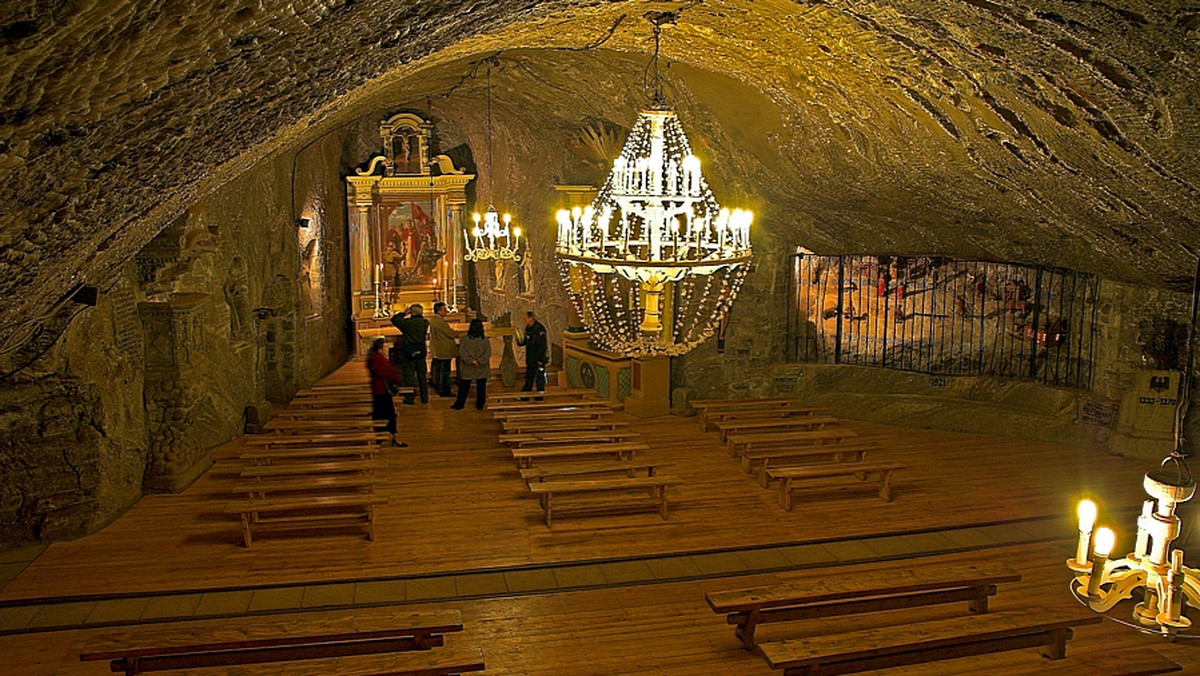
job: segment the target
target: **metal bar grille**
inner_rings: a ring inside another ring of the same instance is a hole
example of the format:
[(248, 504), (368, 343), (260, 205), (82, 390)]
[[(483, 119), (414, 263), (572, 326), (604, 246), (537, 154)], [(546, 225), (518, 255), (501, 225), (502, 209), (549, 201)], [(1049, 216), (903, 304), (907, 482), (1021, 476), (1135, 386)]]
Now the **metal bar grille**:
[(930, 257), (797, 255), (793, 257), (788, 310), (788, 358), (803, 362), (857, 364), (944, 375), (987, 375), (1028, 379), (1055, 386), (1090, 388), (1093, 379), (1092, 358), (1098, 279), (1088, 274), (1057, 268)]

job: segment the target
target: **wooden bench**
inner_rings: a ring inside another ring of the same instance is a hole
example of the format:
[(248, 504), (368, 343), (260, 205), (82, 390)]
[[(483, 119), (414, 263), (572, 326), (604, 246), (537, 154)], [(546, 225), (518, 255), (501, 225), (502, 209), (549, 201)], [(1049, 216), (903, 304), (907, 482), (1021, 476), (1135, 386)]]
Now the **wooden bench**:
[(754, 649), (756, 628), (759, 624), (793, 621), (966, 601), (971, 612), (984, 613), (988, 611), (988, 598), (997, 594), (997, 584), (1021, 581), (1021, 574), (1004, 564), (952, 566), (940, 568), (898, 568), (833, 577), (824, 576), (810, 580), (766, 586), (705, 593), (706, 601), (716, 614), (727, 614), (727, 623), (735, 626), (735, 634), (747, 650)]
[(528, 401), (532, 401), (534, 397), (540, 397), (543, 401), (552, 400), (590, 400), (598, 401), (592, 391), (580, 389), (573, 390), (569, 389), (561, 390), (548, 390), (543, 394), (532, 392), (509, 392), (490, 394), (487, 399), (488, 403), (502, 403)]
[(773, 408), (780, 408), (804, 404), (801, 400), (793, 398), (763, 398), (761, 399), (713, 399), (693, 400), (689, 402), (690, 406), (699, 411), (700, 423), (703, 430), (707, 431), (707, 423), (712, 412), (721, 411), (733, 411), (746, 409)]
[[(379, 655), (366, 655), (231, 667), (221, 672), (223, 676), (311, 676), (315, 674), (343, 676), (455, 676), (465, 673), (482, 671), (486, 668), (482, 651), (479, 646), (465, 647), (456, 646), (425, 651), (412, 651)], [(173, 672), (171, 676), (212, 676), (212, 672), (204, 669)]]
[(812, 446), (758, 447), (741, 453), (741, 467), (745, 473), (757, 473), (759, 482), (764, 488), (768, 487), (771, 478), (767, 470), (774, 468), (778, 461), (791, 461), (795, 463), (810, 464), (817, 462), (864, 462), (868, 452), (877, 448), (873, 443), (853, 443), (827, 444)]
[(372, 410), (371, 406), (365, 405), (349, 405), (340, 407), (316, 408), (285, 408), (275, 413), (276, 417), (287, 420), (313, 420), (335, 418), (358, 417), (370, 417)]
[(780, 480), (780, 491), (779, 496), (780, 506), (790, 512), (793, 504), (791, 493), (798, 483), (811, 480), (853, 476), (864, 482), (872, 475), (878, 475), (881, 483), (879, 495), (886, 503), (892, 500), (892, 473), (907, 466), (903, 464), (894, 462), (856, 462), (854, 463), (834, 463), (814, 466), (774, 468), (766, 470), (770, 478)]
[(493, 414), (504, 413), (532, 412), (567, 411), (592, 410), (612, 410), (612, 404), (606, 401), (580, 400), (582, 401), (538, 402), (517, 402), (500, 404), (489, 407)]
[(576, 420), (596, 420), (603, 419), (613, 414), (612, 409), (606, 407), (565, 411), (525, 412), (498, 412), (493, 415), (494, 419), (500, 423), (537, 421), (546, 422)]
[(777, 418), (769, 420), (754, 419), (750, 420), (740, 419), (715, 422), (721, 441), (725, 441), (732, 432), (745, 431), (754, 433), (763, 432), (820, 429), (830, 424), (838, 423), (839, 419), (829, 416), (822, 416), (813, 415), (807, 416), (787, 418)]
[(246, 452), (240, 455), (240, 459), (259, 465), (270, 465), (278, 461), (320, 460), (351, 457), (369, 460), (373, 460), (380, 451), (380, 447), (376, 443), (356, 446), (308, 447), (281, 447), (258, 449)]
[(320, 621), (311, 630), (300, 629), (294, 620), (284, 621), (258, 620), (251, 624), (235, 628), (215, 627), (204, 630), (207, 642), (198, 642), (194, 629), (181, 630), (172, 636), (170, 630), (155, 628), (132, 633), (128, 631), (91, 640), (80, 655), (80, 661), (110, 661), (111, 672), (123, 672), (128, 676), (150, 672), (223, 666), (273, 663), (282, 667), (282, 662), (429, 649), (444, 645), (444, 634), (463, 631), (461, 614), (457, 609), (430, 612), (344, 618)]
[(796, 446), (805, 445), (818, 445), (830, 443), (839, 443), (846, 439), (857, 436), (855, 432), (846, 428), (838, 426), (832, 426), (821, 429), (789, 432), (753, 433), (739, 433), (729, 435), (727, 439), (728, 448), (730, 455), (737, 456), (739, 452), (751, 449), (757, 444), (765, 444), (778, 445), (782, 443), (789, 443)]
[(707, 410), (702, 415), (702, 431), (709, 432), (709, 426), (716, 422), (731, 420), (757, 420), (782, 419), (815, 415), (825, 415), (829, 413), (828, 408), (821, 406), (811, 406), (798, 403), (789, 405), (757, 409), (749, 408), (742, 408), (726, 410)]
[(1182, 666), (1153, 650), (1147, 649), (1143, 644), (1135, 647), (1116, 650), (1107, 649), (1101, 654), (1090, 653), (1083, 657), (1077, 653), (1075, 659), (1059, 662), (1052, 666), (1044, 665), (1039, 671), (1039, 676), (1094, 676), (1099, 673), (1108, 676), (1148, 676), (1182, 671)]
[(636, 452), (648, 450), (649, 445), (639, 442), (625, 442), (621, 443), (573, 445), (561, 445), (538, 447), (528, 447), (512, 449), (511, 453), (519, 469), (532, 467), (533, 461), (555, 458), (578, 458), (583, 456), (607, 454), (614, 454), (617, 460), (632, 460)]
[(626, 441), (640, 436), (640, 434), (626, 430), (584, 430), (580, 431), (544, 432), (503, 434), (499, 435), (499, 441), (508, 444), (515, 449), (527, 446), (542, 446), (564, 444), (595, 444), (605, 442), (617, 443)]
[(277, 434), (299, 434), (349, 432), (354, 433), (366, 431), (373, 431), (384, 426), (387, 422), (370, 419), (369, 415), (358, 417), (300, 419), (276, 419), (269, 422), (263, 427), (266, 432)]
[(343, 460), (341, 461), (294, 463), (287, 463), (247, 467), (241, 471), (240, 476), (246, 479), (268, 480), (281, 477), (316, 476), (338, 474), (361, 474), (370, 475), (387, 467), (386, 463), (381, 461), (355, 460)]
[(524, 468), (519, 471), (526, 485), (535, 482), (540, 482), (550, 479), (598, 474), (624, 473), (628, 476), (636, 476), (639, 470), (645, 470), (648, 476), (654, 476), (659, 468), (673, 465), (673, 463), (629, 459), (613, 461), (587, 461), (568, 463), (560, 463), (556, 465)]
[[(621, 511), (652, 506), (656, 507), (664, 521), (668, 518), (667, 487), (683, 484), (681, 479), (669, 476), (656, 475), (645, 477), (627, 477), (568, 480), (533, 483), (529, 485), (529, 490), (539, 497), (546, 526), (552, 528), (554, 509), (558, 510), (560, 515), (565, 512), (575, 514)], [(616, 492), (621, 495), (611, 496), (604, 502), (591, 502), (579, 505), (557, 506), (554, 502), (554, 496), (588, 494), (593, 495)], [(651, 501), (646, 501), (644, 491), (648, 491)]]
[(375, 507), (387, 503), (387, 498), (368, 493), (274, 498), (233, 502), (226, 504), (225, 513), (241, 515), (244, 545), (250, 548), (254, 531), (266, 529), (271, 530), (296, 530), (306, 528), (329, 528), (365, 524), (369, 541), (373, 541)]
[(773, 669), (782, 669), (785, 676), (845, 674), (961, 657), (1043, 646), (1043, 654), (1053, 660), (1065, 658), (1067, 641), (1073, 636), (1072, 627), (1100, 623), (1103, 617), (1083, 609), (1067, 613), (1040, 609), (1035, 611), (992, 613), (914, 623), (758, 644), (758, 650)]
[(234, 485), (232, 492), (247, 495), (253, 499), (262, 499), (280, 494), (297, 493), (315, 495), (335, 493), (365, 493), (372, 492), (379, 481), (360, 474), (332, 474), (312, 476), (290, 476), (275, 478), (266, 481), (262, 480), (242, 482)]
[(386, 432), (349, 432), (340, 434), (324, 433), (281, 435), (272, 434), (247, 437), (247, 443), (268, 448), (286, 446), (322, 446), (380, 444), (391, 440), (391, 435)]
[(629, 422), (596, 419), (588, 420), (558, 420), (554, 421), (540, 420), (531, 421), (503, 422), (502, 427), (505, 433), (512, 433), (516, 434), (529, 433), (563, 432), (582, 431), (612, 430), (628, 427)]

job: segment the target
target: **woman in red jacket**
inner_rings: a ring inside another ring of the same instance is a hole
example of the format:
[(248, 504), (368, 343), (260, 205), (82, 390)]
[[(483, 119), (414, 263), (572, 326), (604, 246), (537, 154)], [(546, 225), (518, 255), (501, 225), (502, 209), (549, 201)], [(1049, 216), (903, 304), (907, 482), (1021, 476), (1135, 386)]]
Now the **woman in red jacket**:
[(402, 382), (383, 351), (385, 340), (378, 337), (372, 344), (367, 357), (367, 368), (370, 373), (372, 398), (372, 419), (386, 422), (384, 429), (390, 433), (392, 446), (406, 447), (407, 443), (396, 441), (396, 414), (389, 383), (398, 388)]

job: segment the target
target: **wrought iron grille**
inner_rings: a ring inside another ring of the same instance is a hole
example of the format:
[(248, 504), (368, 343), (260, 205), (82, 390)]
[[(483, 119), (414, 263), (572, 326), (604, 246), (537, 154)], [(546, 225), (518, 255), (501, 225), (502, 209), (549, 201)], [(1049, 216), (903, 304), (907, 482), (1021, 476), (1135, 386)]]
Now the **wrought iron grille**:
[(1057, 268), (930, 257), (825, 256), (793, 255), (788, 320), (788, 357), (794, 361), (866, 365), (944, 375), (988, 375), (1029, 379), (1056, 386), (1090, 389), (1093, 375), (1092, 359), (1098, 278), (1088, 274)]

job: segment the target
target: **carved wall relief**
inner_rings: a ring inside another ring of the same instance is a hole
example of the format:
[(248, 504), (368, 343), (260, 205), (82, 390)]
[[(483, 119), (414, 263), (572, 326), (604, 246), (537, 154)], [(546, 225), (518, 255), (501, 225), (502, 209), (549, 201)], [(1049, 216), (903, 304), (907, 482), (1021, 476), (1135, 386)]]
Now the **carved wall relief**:
[(254, 330), (249, 305), (246, 267), (242, 257), (235, 256), (232, 260), (224, 281), (224, 297), (229, 310), (230, 322), (230, 340), (234, 343), (246, 342), (252, 339), (254, 335)]

